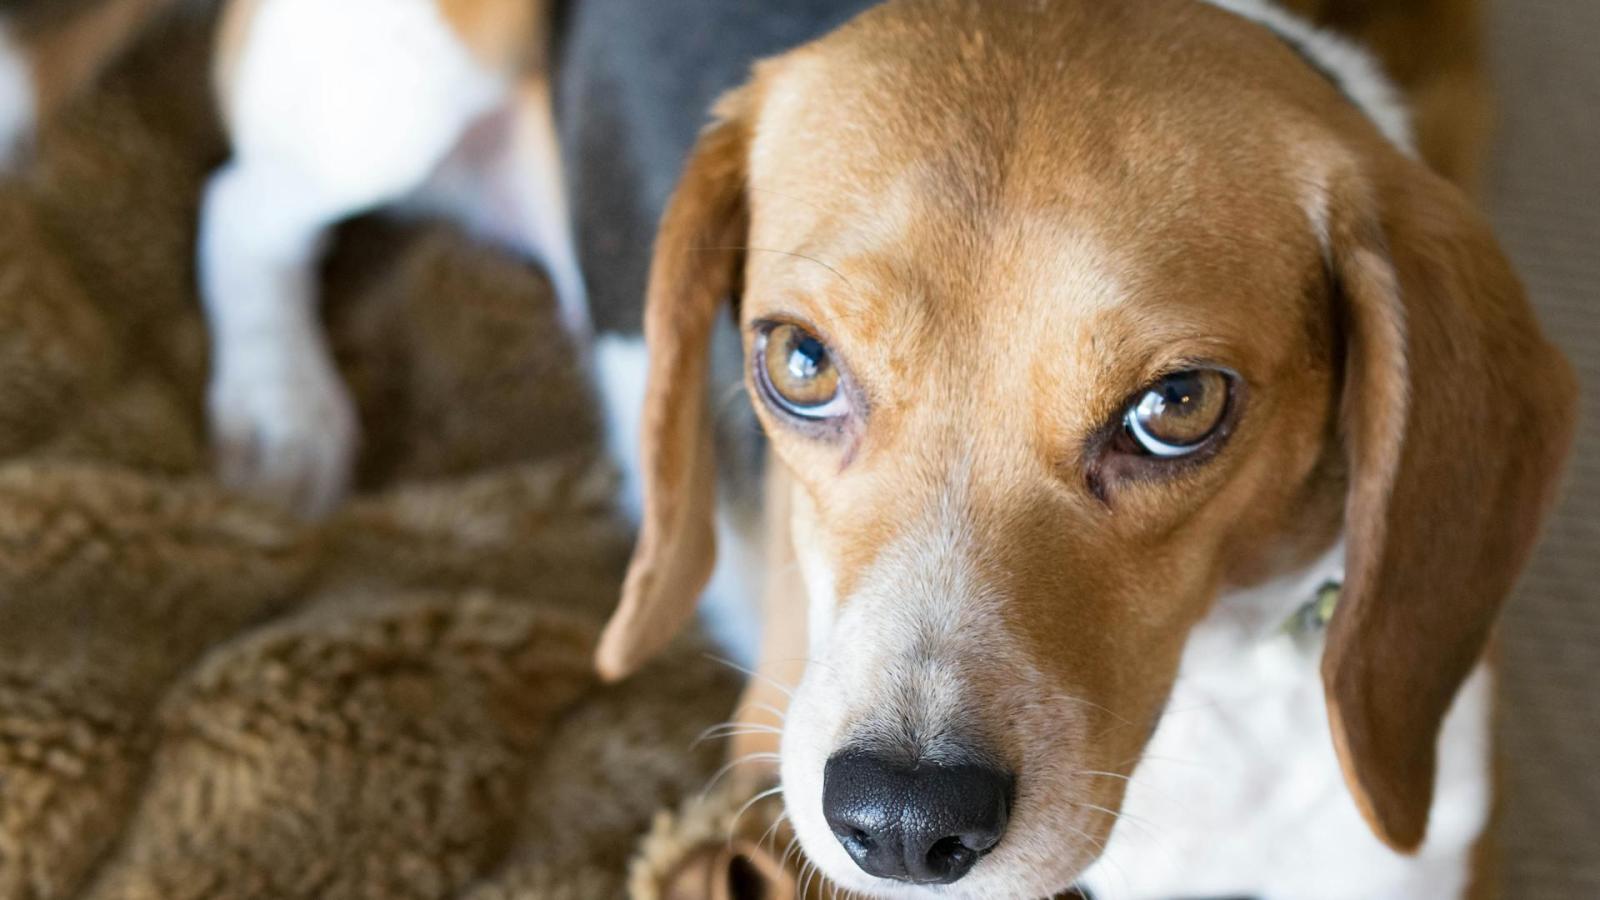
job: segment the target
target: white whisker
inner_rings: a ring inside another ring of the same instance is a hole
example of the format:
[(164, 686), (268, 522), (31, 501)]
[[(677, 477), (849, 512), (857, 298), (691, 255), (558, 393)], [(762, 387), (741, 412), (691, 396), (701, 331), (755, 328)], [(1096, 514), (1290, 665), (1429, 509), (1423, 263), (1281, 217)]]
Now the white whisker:
[(759, 679), (780, 691), (792, 700), (794, 690), (792, 686), (785, 685), (770, 677), (754, 670), (740, 665), (728, 659), (707, 653), (706, 658), (753, 678)]
[(798, 833), (795, 833), (787, 845), (784, 853), (780, 859), (780, 867), (786, 868), (788, 864), (790, 857), (800, 850)]
[(802, 900), (806, 900), (810, 895), (809, 891), (812, 881), (819, 871), (815, 863), (808, 859), (806, 859), (802, 870), (803, 874), (801, 884), (801, 888), (797, 896)]
[(706, 797), (720, 780), (739, 766), (767, 762), (777, 763), (780, 759), (778, 753), (762, 752), (748, 754), (730, 761), (719, 769), (710, 779), (700, 793), (701, 800)]
[(1132, 783), (1133, 779), (1131, 776), (1118, 773), (1094, 770), (1076, 770), (1068, 773), (1069, 777), (1083, 776), (1104, 777), (1116, 779)]
[(770, 840), (774, 842), (774, 850), (778, 832), (781, 827), (789, 818), (789, 813), (785, 808), (774, 820), (768, 828), (757, 841), (757, 846), (759, 847), (766, 844)]
[(758, 793), (742, 805), (729, 824), (729, 841), (731, 847), (732, 837), (742, 816), (758, 803), (770, 797), (782, 794), (783, 790), (781, 785)]
[(768, 734), (781, 735), (781, 729), (772, 726), (741, 722), (725, 722), (712, 725), (701, 732), (691, 744), (691, 749), (696, 748), (706, 741), (752, 734)]
[(786, 721), (787, 715), (785, 711), (768, 703), (760, 702), (750, 702), (741, 705), (733, 714), (737, 717), (746, 710), (754, 710), (768, 713), (774, 717), (780, 722)]
[(1133, 722), (1125, 717), (1113, 711), (1101, 704), (1055, 690), (1051, 695), (1050, 699), (1056, 702), (1067, 702), (1085, 706), (1103, 713), (1116, 720), (1124, 726), (1133, 726)]
[(1158, 841), (1164, 840), (1160, 830), (1154, 823), (1126, 812), (1118, 812), (1092, 803), (1072, 802), (1073, 806), (1101, 813), (1119, 822), (1125, 822), (1132, 826), (1140, 828), (1149, 838)]

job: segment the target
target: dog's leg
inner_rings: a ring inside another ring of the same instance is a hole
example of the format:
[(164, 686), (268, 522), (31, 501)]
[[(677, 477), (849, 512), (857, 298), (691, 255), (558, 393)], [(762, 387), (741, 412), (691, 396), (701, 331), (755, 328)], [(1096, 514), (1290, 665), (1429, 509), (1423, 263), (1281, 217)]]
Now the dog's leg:
[(417, 200), (422, 207), (439, 209), (462, 219), (475, 233), (536, 261), (544, 268), (554, 290), (562, 322), (582, 350), (588, 351), (591, 335), (590, 316), (569, 213), (549, 83), (543, 72), (524, 77), (503, 109), (477, 123)]
[(213, 349), (208, 409), (220, 476), (228, 486), (279, 501), (306, 515), (322, 514), (344, 494), (357, 436), (356, 412), (333, 363), (317, 319), (315, 296), (315, 263), (324, 227), (342, 216), (303, 185), (298, 174), (270, 164), (234, 162), (216, 175), (207, 190), (202, 213), (199, 270)]
[(202, 214), (199, 267), (202, 293), (215, 348), (208, 407), (222, 476), (233, 487), (277, 499), (308, 515), (324, 512), (340, 499), (347, 485), (358, 432), (354, 410), (321, 335), (316, 308), (315, 266), (325, 230), (346, 217), (396, 201), (423, 184), (475, 120), (504, 97), (505, 85), (474, 62), (431, 0), (264, 0), (251, 9), (253, 19), (232, 30), (239, 44), (223, 48), (229, 65), (220, 78), (235, 156), (208, 187)]

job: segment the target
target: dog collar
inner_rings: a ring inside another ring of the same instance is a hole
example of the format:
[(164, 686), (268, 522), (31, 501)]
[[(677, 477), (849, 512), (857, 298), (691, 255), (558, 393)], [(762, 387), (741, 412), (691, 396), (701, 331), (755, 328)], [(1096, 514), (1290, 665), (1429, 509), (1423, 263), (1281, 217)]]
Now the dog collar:
[(1284, 623), (1280, 631), (1299, 642), (1311, 641), (1320, 636), (1331, 621), (1339, 602), (1343, 587), (1342, 580), (1331, 579), (1324, 582), (1318, 587), (1313, 596), (1292, 613)]

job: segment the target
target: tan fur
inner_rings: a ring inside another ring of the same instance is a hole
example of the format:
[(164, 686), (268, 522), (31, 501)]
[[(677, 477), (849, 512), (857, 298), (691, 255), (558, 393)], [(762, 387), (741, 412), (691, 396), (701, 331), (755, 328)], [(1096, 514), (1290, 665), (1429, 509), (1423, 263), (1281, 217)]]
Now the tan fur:
[(1347, 516), (1350, 550), (1345, 598), (1331, 632), (1324, 670), (1339, 748), (1357, 797), (1390, 841), (1407, 850), (1421, 842), (1431, 797), (1435, 735), (1457, 687), (1483, 654), (1497, 611), (1532, 549), (1570, 441), (1576, 390), (1571, 372), (1542, 339), (1516, 279), (1485, 224), (1460, 196), (1426, 173), (1388, 166), (1360, 184), (1336, 188), (1333, 263), (1349, 306), (1345, 313), (1352, 340), (1344, 417), (1350, 431), (1353, 479)]
[(241, 58), (244, 52), (251, 28), (266, 0), (232, 0), (224, 5), (223, 12), (218, 21), (216, 42), (212, 65), (214, 86), (223, 117), (229, 117), (230, 99), (236, 95), (235, 84)]
[[(1159, 712), (1187, 635), (1219, 591), (1295, 570), (1329, 546), (1344, 518), (1350, 539), (1350, 595), (1335, 620), (1325, 671), (1341, 753), (1353, 790), (1377, 833), (1398, 848), (1416, 847), (1426, 826), (1437, 722), (1482, 648), (1495, 613), (1530, 548), (1568, 442), (1574, 388), (1480, 219), (1454, 190), (1396, 151), (1333, 87), (1273, 38), (1201, 4), (1155, 0), (1142, 4), (886, 4), (824, 40), (763, 65), (697, 148), (665, 218), (652, 275), (647, 316), (652, 363), (645, 432), (645, 534), (601, 664), (613, 676), (636, 666), (685, 617), (708, 569), (711, 500), (703, 368), (711, 321), (722, 298), (741, 286), (743, 324), (774, 317), (805, 323), (828, 343), (865, 398), (865, 411), (830, 439), (801, 433), (758, 401), (778, 461), (791, 477), (796, 545), (829, 561), (840, 616), (881, 572), (885, 553), (943, 503), (956, 503), (974, 576), (1003, 601), (1006, 653), (971, 675), (980, 729), (1014, 768), (1045, 735), (1021, 733), (1006, 713), (1025, 669), (1088, 702), (1049, 721), (1068, 762), (1126, 773)], [(1161, 373), (1201, 360), (1228, 366), (1244, 377), (1241, 419), (1215, 460), (1157, 476), (1105, 451), (1097, 437), (1130, 395)], [(1101, 816), (1076, 823), (1091, 840), (1104, 837), (1111, 820)], [(1435, 151), (1424, 150), (1464, 182), (1472, 167)], [(1094, 802), (1115, 807), (1121, 787), (1106, 782)]]
[(545, 42), (549, 38), (544, 32), (548, 18), (547, 2), (543, 0), (438, 0), (440, 10), (476, 58), (492, 71), (512, 71), (525, 65), (541, 65), (546, 56)]

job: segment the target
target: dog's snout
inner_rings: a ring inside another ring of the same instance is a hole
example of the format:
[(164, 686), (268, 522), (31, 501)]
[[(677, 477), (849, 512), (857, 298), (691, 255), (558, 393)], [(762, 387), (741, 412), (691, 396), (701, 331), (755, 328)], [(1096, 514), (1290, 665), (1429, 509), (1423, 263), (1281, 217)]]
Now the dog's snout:
[(830, 757), (824, 771), (823, 812), (830, 828), (856, 864), (869, 875), (911, 883), (946, 884), (960, 880), (1001, 839), (1007, 823), (1014, 776), (998, 767), (979, 763), (940, 765), (923, 762), (911, 767), (870, 753), (852, 750)]

